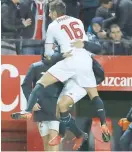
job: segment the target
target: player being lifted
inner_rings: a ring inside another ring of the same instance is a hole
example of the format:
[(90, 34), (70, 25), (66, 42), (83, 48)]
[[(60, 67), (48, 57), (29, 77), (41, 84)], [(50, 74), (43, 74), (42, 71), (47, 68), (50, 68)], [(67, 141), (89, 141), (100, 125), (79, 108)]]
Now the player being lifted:
[[(42, 92), (43, 88), (45, 88), (59, 81), (63, 83), (70, 83), (70, 79), (74, 80), (78, 86), (85, 90), (88, 94), (91, 100), (95, 105), (97, 113), (100, 118), (103, 134), (109, 137), (109, 132), (108, 128), (106, 124), (104, 106), (103, 102), (99, 96), (96, 86), (96, 81), (95, 76), (93, 71), (91, 53), (84, 49), (79, 49), (71, 47), (71, 43), (76, 39), (80, 39), (83, 41), (87, 41), (87, 37), (85, 33), (83, 23), (78, 19), (65, 15), (66, 9), (65, 4), (60, 0), (56, 0), (50, 3), (50, 13), (49, 15), (53, 21), (48, 27), (45, 48), (45, 55), (50, 58), (54, 53), (52, 49), (52, 45), (56, 40), (59, 45), (61, 49), (61, 53), (66, 54), (71, 52), (71, 56), (60, 61), (49, 69), (40, 79), (37, 83), (30, 96), (28, 101), (27, 110), (15, 114), (20, 118), (29, 119), (32, 115), (32, 109), (37, 101), (37, 99)], [(60, 113), (60, 119), (61, 123), (65, 126), (71, 125), (73, 129), (76, 126), (75, 121), (71, 116), (68, 110), (69, 105), (75, 104), (73, 98), (72, 100), (72, 95), (70, 96), (63, 94), (60, 99), (59, 98), (58, 106)], [(78, 149), (85, 138), (83, 134), (76, 143), (74, 150)], [(69, 89), (74, 88), (74, 92), (73, 96), (76, 96), (76, 93), (81, 95), (82, 92), (78, 92), (74, 86), (70, 85)], [(50, 142), (58, 144), (60, 140), (57, 136)], [(51, 107), (47, 107), (47, 109), (49, 108)]]

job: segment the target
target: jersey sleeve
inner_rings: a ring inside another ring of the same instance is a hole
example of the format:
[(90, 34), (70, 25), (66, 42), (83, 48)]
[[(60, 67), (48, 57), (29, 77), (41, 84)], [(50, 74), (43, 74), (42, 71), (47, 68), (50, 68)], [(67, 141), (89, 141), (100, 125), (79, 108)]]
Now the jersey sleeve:
[(46, 35), (45, 46), (45, 55), (50, 56), (52, 56), (54, 54), (53, 45), (55, 40), (54, 37), (54, 29), (52, 25), (49, 25)]

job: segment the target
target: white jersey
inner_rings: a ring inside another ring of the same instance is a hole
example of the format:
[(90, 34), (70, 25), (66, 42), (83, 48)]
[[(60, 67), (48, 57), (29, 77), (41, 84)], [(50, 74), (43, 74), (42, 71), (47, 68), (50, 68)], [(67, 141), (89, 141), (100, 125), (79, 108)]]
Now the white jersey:
[(45, 54), (49, 56), (52, 56), (54, 52), (52, 48), (54, 42), (57, 41), (61, 49), (61, 53), (70, 52), (68, 51), (73, 50), (73, 48), (71, 48), (71, 42), (72, 42), (77, 39), (79, 39), (87, 41), (88, 39), (85, 33), (84, 27), (82, 21), (76, 18), (69, 16), (65, 15), (63, 16), (62, 16), (53, 21), (49, 26), (47, 32), (45, 46)]
[(84, 87), (96, 87), (96, 82), (92, 67), (93, 62), (89, 52), (82, 48), (80, 49), (75, 48), (71, 47), (71, 42), (72, 42), (77, 39), (79, 39), (87, 41), (87, 37), (84, 30), (84, 27), (81, 21), (78, 19), (68, 16), (63, 16), (58, 18), (49, 25), (47, 33), (45, 48), (45, 54), (49, 56), (52, 56), (54, 52), (52, 48), (54, 42), (57, 41), (58, 44), (60, 45), (61, 53), (65, 53), (71, 51), (72, 51), (72, 56), (64, 59), (61, 61), (60, 61), (53, 66), (48, 70), (48, 72), (59, 80), (59, 81), (64, 82), (69, 81), (70, 78), (74, 80), (79, 86)]

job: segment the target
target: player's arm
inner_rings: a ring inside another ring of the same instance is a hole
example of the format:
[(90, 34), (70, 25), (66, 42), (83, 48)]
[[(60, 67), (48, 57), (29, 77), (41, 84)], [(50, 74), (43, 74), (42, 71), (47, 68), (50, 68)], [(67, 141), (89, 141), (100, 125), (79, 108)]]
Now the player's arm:
[(46, 35), (45, 46), (45, 52), (44, 56), (48, 59), (50, 60), (51, 57), (54, 53), (53, 46), (55, 41), (54, 36), (54, 30), (55, 30), (53, 26), (50, 24), (48, 27), (48, 28)]
[(28, 102), (28, 100), (29, 96), (32, 90), (32, 86), (35, 74), (34, 73), (34, 65), (32, 64), (29, 69), (22, 84), (21, 86), (24, 94)]
[(71, 43), (72, 48), (73, 47), (80, 48), (84, 48), (92, 53), (96, 54), (100, 54), (101, 50), (101, 45), (96, 44), (92, 42), (79, 40), (75, 40), (77, 41)]

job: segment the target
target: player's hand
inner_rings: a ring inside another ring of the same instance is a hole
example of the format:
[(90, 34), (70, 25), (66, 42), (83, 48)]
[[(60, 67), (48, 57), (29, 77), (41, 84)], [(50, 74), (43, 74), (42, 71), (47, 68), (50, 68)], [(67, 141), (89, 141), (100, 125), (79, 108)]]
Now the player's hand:
[(109, 142), (111, 139), (111, 137), (107, 124), (103, 124), (101, 127), (102, 134), (102, 138), (104, 142)]
[(47, 56), (49, 55), (44, 54), (44, 55), (47, 60), (51, 60), (51, 57)]
[(72, 49), (71, 51), (65, 53), (64, 52), (62, 56), (64, 57), (62, 58), (67, 58), (72, 56)]
[(36, 103), (33, 108), (33, 111), (37, 111), (41, 110), (41, 106), (37, 103)]
[(108, 135), (110, 134), (108, 127), (106, 124), (104, 124), (101, 126), (101, 130), (103, 134)]
[(76, 40), (76, 41), (71, 43), (71, 47), (82, 48), (84, 47), (84, 42), (81, 40)]

